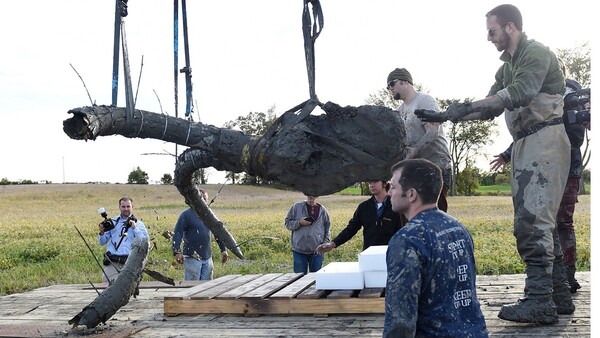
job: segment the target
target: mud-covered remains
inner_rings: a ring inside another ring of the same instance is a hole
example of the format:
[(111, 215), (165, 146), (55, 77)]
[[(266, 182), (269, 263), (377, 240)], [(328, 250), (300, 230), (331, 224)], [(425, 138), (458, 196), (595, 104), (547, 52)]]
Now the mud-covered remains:
[(286, 123), (290, 115), (283, 114), (264, 136), (257, 139), (236, 131), (136, 109), (131, 123), (126, 122), (126, 108), (105, 106), (81, 107), (68, 111), (74, 116), (64, 121), (64, 132), (74, 139), (94, 139), (99, 136), (118, 135), (133, 138), (154, 138), (191, 147), (186, 151), (195, 152), (194, 156), (181, 155), (180, 159), (195, 158), (196, 169), (208, 167), (258, 176), (266, 180), (276, 181), (309, 195), (321, 196), (337, 192), (356, 182), (389, 178), (389, 168), (403, 157), (406, 135), (404, 124), (390, 108), (377, 106), (341, 107), (333, 103), (327, 103), (321, 106), (325, 113), (321, 115), (309, 115), (296, 123)]
[(78, 314), (68, 322), (75, 327), (84, 325), (89, 329), (107, 321), (122, 307), (127, 304), (134, 293), (136, 287), (141, 279), (149, 248), (148, 240), (145, 238), (137, 238), (133, 243), (130, 253), (122, 271), (116, 279), (93, 301), (88, 305)]
[(406, 136), (404, 124), (397, 114), (388, 108), (378, 106), (340, 107), (332, 102), (320, 106), (326, 113), (321, 115), (303, 115), (309, 110), (297, 114), (292, 109), (279, 117), (261, 138), (253, 138), (241, 132), (136, 109), (131, 119), (127, 119), (127, 109), (109, 106), (96, 106), (76, 108), (69, 111), (74, 116), (62, 122), (65, 134), (74, 139), (93, 140), (99, 136), (120, 135), (131, 138), (154, 138), (190, 147), (179, 156), (175, 171), (175, 184), (187, 203), (217, 238), (238, 257), (244, 257), (234, 238), (200, 197), (192, 182), (193, 173), (198, 169), (212, 167), (218, 170), (247, 173), (267, 180), (280, 182), (308, 195), (319, 196), (335, 193), (357, 182), (390, 178), (390, 167), (403, 158)]

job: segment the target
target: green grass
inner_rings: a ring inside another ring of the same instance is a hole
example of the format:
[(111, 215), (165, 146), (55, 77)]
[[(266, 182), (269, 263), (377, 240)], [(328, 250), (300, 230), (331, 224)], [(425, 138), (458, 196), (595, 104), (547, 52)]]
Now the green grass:
[[(183, 266), (173, 263), (170, 241), (160, 235), (166, 230), (172, 230), (180, 212), (186, 208), (183, 198), (173, 186), (147, 185), (61, 185), (43, 185), (0, 186), (0, 295), (22, 292), (46, 285), (75, 283), (82, 284), (101, 282), (101, 273), (97, 264), (74, 227), (79, 229), (97, 257), (105, 250), (97, 244), (97, 225), (101, 219), (96, 210), (103, 205), (111, 217), (118, 212), (117, 200), (125, 194), (134, 198), (134, 214), (145, 223), (149, 231), (153, 248), (149, 255), (147, 267), (179, 280), (183, 279)], [(215, 262), (215, 277), (231, 274), (289, 272), (293, 271), (289, 231), (284, 226), (284, 219), (291, 205), (305, 197), (301, 193), (257, 187), (226, 185), (212, 206), (213, 211), (226, 225), (240, 245), (246, 259), (240, 260), (232, 255), (225, 265), (221, 264), (217, 246), (213, 243), (213, 258)], [(507, 196), (478, 196), (474, 197), (449, 197), (449, 213), (461, 220), (468, 228), (474, 238), (478, 274), (504, 274), (524, 272), (524, 266), (517, 253), (513, 236), (511, 198)], [(578, 270), (590, 270), (590, 195), (579, 196), (575, 216), (578, 251)], [(337, 235), (346, 225), (356, 207), (366, 196), (335, 194), (317, 199), (329, 210), (332, 221), (332, 236)], [(362, 233), (326, 255), (324, 264), (334, 261), (355, 261), (362, 248)], [(206, 188), (212, 198), (221, 186), (209, 184)]]
[[(479, 186), (477, 193), (481, 195), (491, 195), (510, 196), (511, 194), (511, 188), (509, 184), (500, 184), (502, 185)], [(585, 190), (586, 194), (590, 194), (591, 190), (591, 185), (589, 184), (585, 184)]]
[(482, 186), (480, 185), (478, 190), (476, 191), (482, 194), (488, 194), (492, 192), (504, 193), (508, 193), (510, 196), (511, 189), (510, 185), (500, 185)]

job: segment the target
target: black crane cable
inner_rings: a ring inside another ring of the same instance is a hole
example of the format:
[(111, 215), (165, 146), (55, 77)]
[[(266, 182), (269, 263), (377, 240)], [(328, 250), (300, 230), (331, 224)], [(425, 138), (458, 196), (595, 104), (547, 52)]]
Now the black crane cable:
[(316, 40), (320, 34), (324, 25), (324, 19), (321, 5), (319, 0), (304, 0), (304, 7), (302, 17), (302, 26), (306, 64), (309, 86), (309, 94), (310, 96), (308, 100), (285, 112), (280, 120), (282, 125), (283, 129), (290, 127), (298, 123), (312, 112), (317, 105), (322, 105), (317, 98), (315, 86), (315, 55), (314, 48)]
[[(308, 76), (310, 99), (314, 99), (318, 101), (315, 88), (315, 57), (314, 48), (315, 42), (319, 35), (323, 27), (324, 23), (322, 8), (319, 0), (304, 0), (304, 8), (302, 18), (302, 26), (304, 41), (305, 56)], [(311, 11), (308, 4), (312, 4), (312, 21), (311, 18)]]

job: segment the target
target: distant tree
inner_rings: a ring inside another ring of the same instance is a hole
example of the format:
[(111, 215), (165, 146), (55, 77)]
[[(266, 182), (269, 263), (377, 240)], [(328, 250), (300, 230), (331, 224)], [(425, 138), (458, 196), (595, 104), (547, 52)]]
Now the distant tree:
[(197, 185), (203, 185), (207, 184), (207, 180), (208, 176), (206, 170), (206, 168), (200, 168), (194, 172), (192, 179), (192, 182)]
[(232, 184), (236, 184), (236, 182), (238, 182), (240, 178), (241, 174), (228, 171), (225, 176), (226, 179), (231, 180)]
[(382, 88), (374, 94), (370, 94), (369, 96), (365, 101), (366, 104), (371, 105), (380, 106), (384, 106), (394, 110), (398, 109), (401, 105), (402, 101), (394, 99), (391, 91), (385, 88)]
[(591, 182), (591, 171), (588, 169), (584, 169), (582, 175), (582, 179), (583, 183), (588, 184), (592, 183)]
[(130, 184), (148, 184), (148, 174), (145, 172), (138, 166), (135, 170), (131, 171), (128, 177), (128, 181), (126, 181)]
[[(262, 136), (264, 134), (277, 118), (275, 112), (275, 106), (273, 105), (268, 109), (266, 113), (260, 112), (251, 112), (245, 116), (240, 116), (236, 119), (225, 123), (223, 128), (237, 129), (243, 132), (247, 135), (258, 137)], [(270, 184), (271, 182), (264, 181), (259, 177), (246, 174), (228, 173), (225, 176), (231, 179), (233, 184), (235, 184), (235, 175), (238, 175), (238, 181), (244, 184), (250, 184), (254, 185), (263, 184)]]
[[(462, 168), (466, 168), (468, 163), (473, 160), (476, 156), (480, 154), (481, 150), (489, 141), (490, 137), (497, 134), (497, 123), (493, 120), (475, 120), (473, 121), (463, 121), (456, 123), (451, 123), (446, 129), (446, 136), (449, 142), (450, 153), (452, 165), (452, 182), (450, 194), (455, 195), (457, 191), (456, 188), (457, 179)], [(450, 103), (460, 102), (454, 98), (451, 100), (437, 100), (442, 110), (446, 109)], [(464, 101), (471, 102), (471, 98)]]
[(499, 185), (503, 185), (510, 184), (510, 174), (508, 173), (497, 173), (495, 179), (495, 184)]
[(368, 182), (360, 182), (359, 184), (361, 196), (367, 196), (371, 194), (370, 191)]
[(571, 49), (558, 49), (556, 55), (563, 60), (569, 73), (569, 77), (577, 81), (585, 88), (591, 86), (591, 48), (589, 42), (584, 42), (579, 45)]
[(484, 172), (480, 174), (480, 182), (479, 182), (481, 186), (488, 186), (495, 185), (495, 181), (497, 173), (495, 172)]
[(459, 194), (467, 196), (471, 196), (475, 194), (475, 193), (479, 187), (480, 174), (478, 168), (472, 166), (472, 162), (468, 161), (464, 169), (458, 173), (456, 185), (456, 189)]
[(240, 116), (236, 119), (231, 121), (226, 122), (223, 126), (224, 128), (237, 129), (243, 132), (247, 135), (256, 136), (262, 136), (276, 119), (275, 106), (271, 106), (266, 113), (260, 112), (251, 112), (245, 116)]
[(1, 181), (0, 179), (0, 185), (9, 185), (11, 184), (11, 180), (10, 182), (6, 177), (4, 179), (3, 177)]
[(239, 180), (238, 182), (241, 184), (248, 185), (259, 185), (263, 182), (262, 181), (259, 177), (246, 174), (243, 174)]
[(173, 178), (171, 174), (167, 173), (165, 173), (161, 179), (160, 181), (162, 185), (172, 185), (173, 183)]

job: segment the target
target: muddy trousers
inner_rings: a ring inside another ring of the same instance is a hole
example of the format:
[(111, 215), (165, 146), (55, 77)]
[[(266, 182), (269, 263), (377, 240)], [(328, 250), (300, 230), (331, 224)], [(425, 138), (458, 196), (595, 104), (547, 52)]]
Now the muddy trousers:
[(564, 254), (564, 265), (568, 267), (576, 267), (576, 240), (573, 222), (573, 217), (575, 209), (575, 205), (578, 201), (577, 197), (579, 189), (580, 178), (572, 176), (568, 178), (567, 182), (557, 216), (557, 224), (561, 247)]
[[(562, 292), (569, 289), (566, 277), (562, 251), (556, 225), (556, 218), (567, 179), (570, 160), (570, 144), (562, 125), (547, 127), (533, 134), (514, 142), (511, 163), (511, 185), (514, 210), (514, 234), (516, 239), (518, 252), (526, 265), (525, 297), (530, 298), (539, 298), (552, 296), (552, 292)], [(548, 146), (551, 139), (552, 147)]]

